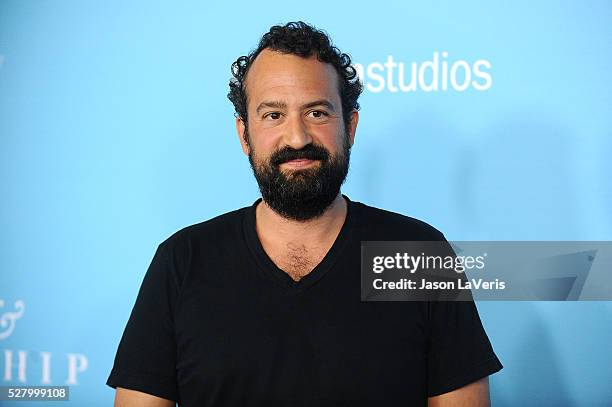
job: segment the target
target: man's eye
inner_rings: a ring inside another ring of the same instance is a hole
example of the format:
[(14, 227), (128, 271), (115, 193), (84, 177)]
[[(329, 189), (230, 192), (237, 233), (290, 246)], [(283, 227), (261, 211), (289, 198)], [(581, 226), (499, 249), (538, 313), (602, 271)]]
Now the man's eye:
[(323, 118), (329, 116), (329, 115), (327, 112), (319, 110), (314, 110), (308, 113), (314, 118), (318, 118), (316, 119)]
[(266, 119), (269, 119), (276, 120), (280, 119), (281, 115), (279, 112), (271, 112), (264, 115), (265, 120)]

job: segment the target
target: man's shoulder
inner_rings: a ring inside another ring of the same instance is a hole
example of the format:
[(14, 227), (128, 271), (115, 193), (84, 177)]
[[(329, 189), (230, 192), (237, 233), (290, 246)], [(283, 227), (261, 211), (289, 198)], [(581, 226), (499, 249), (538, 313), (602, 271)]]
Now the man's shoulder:
[(360, 227), (374, 240), (378, 239), (383, 240), (427, 240), (436, 241), (445, 240), (443, 233), (425, 221), (396, 212), (371, 206), (360, 202), (354, 202), (360, 213)]
[(245, 215), (251, 206), (247, 206), (234, 210), (230, 211), (201, 222), (187, 226), (175, 232), (160, 244), (170, 248), (175, 248), (178, 246), (192, 246), (196, 243), (200, 244), (212, 244), (230, 241), (235, 241), (237, 235), (241, 233), (243, 220)]

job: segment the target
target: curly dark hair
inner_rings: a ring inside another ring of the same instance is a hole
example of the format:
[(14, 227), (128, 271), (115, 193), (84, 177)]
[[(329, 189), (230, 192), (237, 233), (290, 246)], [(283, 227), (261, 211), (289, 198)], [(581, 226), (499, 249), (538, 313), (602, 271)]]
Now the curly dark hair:
[(296, 55), (306, 59), (315, 53), (319, 61), (332, 64), (339, 76), (339, 92), (341, 100), (344, 124), (347, 129), (350, 122), (350, 113), (354, 110), (359, 110), (359, 104), (357, 100), (363, 89), (362, 85), (358, 78), (355, 68), (351, 66), (351, 58), (334, 46), (326, 33), (302, 21), (297, 22), (290, 22), (283, 26), (278, 25), (271, 27), (269, 31), (263, 35), (257, 48), (247, 55), (239, 57), (231, 66), (233, 78), (229, 82), (230, 91), (228, 97), (235, 107), (235, 116), (240, 117), (247, 127), (247, 96), (245, 86), (245, 79), (250, 67), (257, 56), (265, 49)]

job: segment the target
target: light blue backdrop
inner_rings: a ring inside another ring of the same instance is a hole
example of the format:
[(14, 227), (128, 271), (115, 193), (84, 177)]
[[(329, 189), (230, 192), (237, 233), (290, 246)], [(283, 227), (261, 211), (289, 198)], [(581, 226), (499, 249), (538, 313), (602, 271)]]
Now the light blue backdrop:
[[(8, 323), (0, 329), (0, 384), (71, 384), (71, 405), (111, 405), (114, 392), (104, 384), (142, 277), (158, 243), (182, 227), (252, 203), (259, 193), (235, 134), (232, 104), (226, 99), (231, 62), (254, 47), (260, 35), (274, 24), (301, 19), (328, 30), (337, 45), (364, 66), (387, 61), (389, 55), (406, 66), (431, 60), (434, 52), (448, 52), (448, 62), (488, 60), (492, 86), (485, 90), (392, 92), (388, 86), (380, 92), (365, 91), (349, 179), (343, 191), (353, 199), (420, 218), (441, 229), (449, 240), (612, 240), (612, 117), (610, 83), (612, 6), (607, 1), (541, 2), (423, 2), (391, 1), (360, 3), (317, 1), (296, 3), (113, 1), (2, 1), (0, 5), (0, 301), (0, 315), (16, 311), (18, 299), (26, 306), (13, 328)], [(505, 368), (491, 378), (492, 400), (497, 406), (612, 406), (612, 303), (482, 303), (477, 304), (492, 342)]]

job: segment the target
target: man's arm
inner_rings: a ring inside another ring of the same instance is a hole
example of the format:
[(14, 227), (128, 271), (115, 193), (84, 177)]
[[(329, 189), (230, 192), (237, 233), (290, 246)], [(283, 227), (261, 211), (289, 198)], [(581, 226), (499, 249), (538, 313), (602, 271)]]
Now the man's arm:
[(428, 397), (428, 407), (490, 407), (489, 387), (488, 376), (455, 390), (433, 397)]
[(114, 407), (175, 407), (176, 403), (173, 401), (158, 397), (145, 393), (133, 390), (117, 387), (115, 396)]

